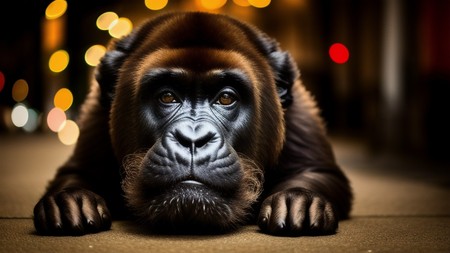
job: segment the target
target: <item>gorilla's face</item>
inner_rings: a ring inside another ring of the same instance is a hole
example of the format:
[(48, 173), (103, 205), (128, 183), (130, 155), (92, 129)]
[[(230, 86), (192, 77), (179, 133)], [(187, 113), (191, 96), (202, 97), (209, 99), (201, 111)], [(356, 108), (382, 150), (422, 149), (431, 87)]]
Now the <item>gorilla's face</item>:
[(112, 139), (120, 149), (115, 151), (125, 160), (123, 188), (129, 205), (141, 219), (159, 227), (174, 225), (178, 228), (193, 226), (203, 229), (231, 229), (244, 219), (248, 210), (259, 195), (263, 179), (261, 167), (274, 160), (276, 155), (266, 155), (260, 147), (266, 146), (277, 152), (275, 147), (282, 139), (280, 130), (273, 133), (272, 129), (282, 129), (281, 108), (274, 86), (266, 85), (255, 75), (256, 65), (239, 53), (208, 49), (162, 49), (137, 59), (127, 60), (124, 65), (125, 70), (120, 76), (112, 109)]

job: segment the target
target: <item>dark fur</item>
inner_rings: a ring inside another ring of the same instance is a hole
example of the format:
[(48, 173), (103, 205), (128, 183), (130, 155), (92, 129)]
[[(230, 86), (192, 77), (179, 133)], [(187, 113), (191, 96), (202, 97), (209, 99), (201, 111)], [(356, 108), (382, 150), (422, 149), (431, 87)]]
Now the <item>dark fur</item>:
[[(143, 24), (129, 36), (111, 43), (109, 50), (97, 68), (96, 79), (81, 111), (79, 122), (81, 134), (72, 157), (61, 168), (34, 210), (34, 220), (37, 231), (43, 234), (81, 234), (110, 229), (112, 217), (123, 216), (129, 210), (139, 220), (153, 228), (162, 228), (171, 230), (219, 232), (233, 229), (247, 221), (252, 216), (256, 217), (261, 230), (267, 233), (283, 235), (330, 234), (336, 231), (339, 219), (347, 218), (351, 207), (352, 196), (348, 180), (336, 164), (331, 148), (325, 136), (325, 130), (314, 101), (299, 81), (298, 71), (289, 54), (281, 50), (276, 42), (255, 28), (225, 16), (200, 13), (179, 13), (163, 15)], [(182, 96), (192, 95), (197, 102), (205, 98), (206, 83), (221, 82), (221, 74), (231, 76), (241, 94), (238, 109), (218, 109), (218, 114), (196, 105), (186, 112), (174, 112), (148, 101), (155, 101), (155, 83), (171, 85), (175, 82), (188, 86)], [(182, 184), (182, 180), (197, 180), (205, 184)], [(167, 113), (172, 115), (176, 120), (167, 119)], [(211, 70), (225, 70), (225, 74)], [(192, 147), (185, 150), (181, 146)]]

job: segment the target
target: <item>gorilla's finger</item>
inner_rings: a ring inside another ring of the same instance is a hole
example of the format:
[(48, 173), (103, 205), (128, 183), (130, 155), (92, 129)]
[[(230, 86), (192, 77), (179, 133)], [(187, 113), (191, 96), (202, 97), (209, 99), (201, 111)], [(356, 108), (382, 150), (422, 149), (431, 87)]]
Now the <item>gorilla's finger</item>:
[(81, 211), (79, 204), (77, 200), (73, 195), (66, 192), (62, 192), (56, 197), (56, 202), (59, 207), (61, 215), (61, 218), (63, 222), (63, 228), (65, 233), (72, 234), (80, 234), (84, 233), (84, 223)]
[(39, 234), (44, 234), (48, 231), (47, 222), (46, 218), (45, 211), (46, 210), (43, 203), (43, 200), (42, 200), (38, 202), (34, 208), (33, 213), (33, 217), (34, 225), (36, 229)]
[(46, 224), (47, 228), (47, 232), (51, 234), (57, 234), (62, 231), (63, 227), (63, 223), (61, 219), (61, 216), (59, 208), (55, 200), (54, 196), (49, 196), (45, 198), (44, 197), (43, 201), (45, 209)]
[(288, 212), (288, 211), (285, 194), (278, 194), (277, 196), (272, 199), (272, 213), (271, 217), (269, 221), (268, 230), (273, 233), (278, 233), (286, 228), (286, 219)]
[(304, 228), (304, 224), (307, 217), (307, 210), (309, 202), (307, 197), (305, 195), (301, 195), (299, 196), (291, 197), (290, 200), (289, 214), (288, 218), (288, 222), (290, 229), (294, 232), (299, 232)]
[(325, 204), (322, 199), (318, 197), (314, 197), (310, 206), (309, 211), (310, 224), (309, 224), (311, 232), (321, 231), (323, 227), (324, 223), (324, 210)]

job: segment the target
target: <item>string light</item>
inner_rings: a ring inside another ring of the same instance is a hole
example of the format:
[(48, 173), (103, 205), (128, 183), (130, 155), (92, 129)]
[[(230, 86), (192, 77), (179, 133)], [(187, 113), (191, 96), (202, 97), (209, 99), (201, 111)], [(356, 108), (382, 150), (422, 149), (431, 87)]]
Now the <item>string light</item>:
[(160, 10), (164, 8), (168, 4), (168, 0), (145, 0), (145, 5), (148, 9), (153, 10)]
[(250, 6), (250, 2), (249, 4), (248, 0), (233, 0), (233, 2), (237, 5), (244, 7), (246, 7)]
[(65, 145), (72, 145), (76, 143), (80, 133), (80, 131), (78, 126), (74, 121), (70, 120), (66, 120), (61, 127), (61, 128), (58, 132), (58, 137), (61, 142)]
[(116, 38), (120, 38), (130, 33), (133, 27), (132, 23), (128, 18), (122, 17), (118, 19), (113, 21), (111, 24), (109, 28), (109, 33), (112, 37)]
[(20, 102), (26, 99), (27, 96), (29, 91), (29, 87), (27, 82), (23, 79), (18, 79), (14, 84), (12, 88), (12, 97), (16, 102)]
[(201, 0), (200, 2), (203, 8), (210, 10), (214, 10), (218, 9), (222, 7), (226, 4), (227, 0)]
[(66, 12), (67, 8), (67, 2), (64, 0), (56, 0), (52, 2), (47, 6), (45, 13), (47, 19), (56, 19), (62, 16)]
[(12, 123), (17, 127), (24, 127), (28, 120), (28, 111), (25, 105), (18, 103), (20, 104), (16, 104), (13, 109), (11, 115)]
[(54, 132), (58, 132), (61, 128), (63, 124), (67, 119), (65, 114), (64, 111), (59, 108), (56, 107), (51, 110), (50, 111), (47, 116), (47, 124), (50, 130)]
[(99, 64), (101, 58), (105, 55), (106, 51), (106, 49), (104, 46), (100, 45), (93, 45), (86, 51), (85, 56), (85, 60), (87, 64), (91, 66), (95, 66)]
[(69, 63), (69, 54), (64, 50), (59, 50), (52, 54), (49, 61), (49, 67), (51, 71), (57, 73), (61, 72), (65, 70)]
[(98, 29), (103, 30), (108, 30), (110, 26), (113, 22), (119, 18), (117, 14), (113, 12), (105, 12), (98, 17), (96, 21), (96, 26), (97, 24)]
[(271, 0), (248, 0), (248, 1), (253, 7), (260, 8), (264, 8), (268, 6), (269, 4), (270, 6)]
[(28, 119), (26, 123), (22, 128), (27, 132), (34, 132), (39, 127), (40, 123), (40, 117), (39, 113), (35, 110), (30, 108), (28, 108)]
[(349, 51), (346, 46), (340, 43), (334, 43), (329, 49), (329, 55), (332, 60), (333, 61), (338, 64), (342, 64), (346, 63), (349, 59), (350, 53), (349, 55)]
[(3, 72), (0, 71), (0, 92), (2, 91), (5, 85), (5, 77), (3, 73)]
[(72, 93), (69, 89), (65, 88), (61, 88), (63, 89), (58, 90), (54, 97), (54, 106), (61, 109), (61, 110), (66, 111), (70, 108), (73, 102), (73, 97)]

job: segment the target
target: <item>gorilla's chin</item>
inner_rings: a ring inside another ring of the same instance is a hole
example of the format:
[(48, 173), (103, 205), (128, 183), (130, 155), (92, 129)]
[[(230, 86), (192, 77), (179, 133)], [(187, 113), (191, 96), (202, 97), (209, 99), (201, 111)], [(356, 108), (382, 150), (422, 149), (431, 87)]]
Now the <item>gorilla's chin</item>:
[(236, 202), (236, 196), (224, 196), (217, 191), (210, 188), (196, 181), (189, 180), (178, 183), (161, 191), (156, 191), (153, 189), (143, 189), (136, 191), (126, 193), (129, 205), (139, 220), (150, 228), (159, 232), (182, 233), (186, 231), (201, 233), (217, 233), (226, 232), (235, 228), (240, 223), (236, 222), (244, 217), (239, 217), (230, 206)]
[(229, 204), (233, 202), (231, 198), (225, 197), (218, 192), (202, 184), (195, 181), (184, 181), (171, 187), (159, 195), (153, 198), (148, 204), (147, 217), (140, 217), (146, 220), (153, 228), (179, 232), (185, 230), (192, 231), (193, 228), (203, 232), (226, 231), (235, 227), (230, 224), (233, 219), (234, 214)]

